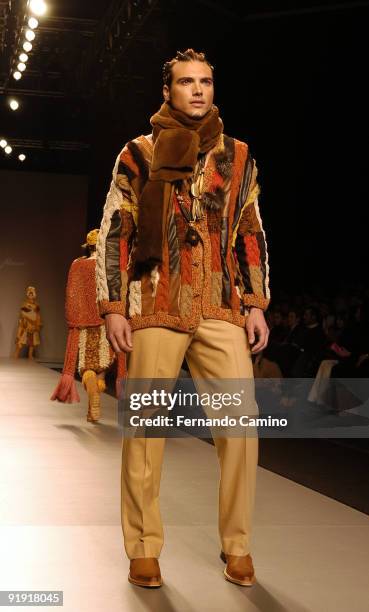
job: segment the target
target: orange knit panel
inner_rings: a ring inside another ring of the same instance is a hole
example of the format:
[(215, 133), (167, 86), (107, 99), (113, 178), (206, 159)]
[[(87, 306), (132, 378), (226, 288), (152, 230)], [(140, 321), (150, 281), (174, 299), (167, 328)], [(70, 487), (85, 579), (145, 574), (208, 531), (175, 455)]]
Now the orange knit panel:
[(128, 245), (125, 239), (120, 239), (120, 269), (121, 271), (125, 271), (127, 267), (128, 259)]
[(182, 249), (180, 250), (181, 264), (181, 283), (184, 284), (192, 285), (192, 249), (188, 244)]
[(222, 176), (216, 171), (215, 171), (212, 178), (211, 189), (211, 191), (215, 192), (218, 187), (223, 187), (224, 185), (224, 180)]
[(249, 266), (253, 265), (256, 266), (260, 266), (260, 252), (256, 236), (254, 235), (247, 235), (243, 237), (245, 246), (247, 262)]
[(75, 327), (69, 329), (65, 354), (63, 372), (65, 374), (69, 374), (74, 376), (76, 368), (78, 352), (79, 344), (79, 336), (80, 332), (79, 328)]
[(71, 266), (69, 271), (66, 292), (65, 312), (66, 316), (66, 320), (69, 327), (79, 327), (100, 325), (105, 322), (100, 318), (96, 301), (96, 292), (95, 271), (96, 259), (80, 258), (74, 261)]
[(222, 271), (221, 260), (220, 234), (220, 232), (216, 233), (209, 233), (210, 240), (211, 244), (211, 255), (212, 259), (211, 268), (212, 272), (218, 272)]

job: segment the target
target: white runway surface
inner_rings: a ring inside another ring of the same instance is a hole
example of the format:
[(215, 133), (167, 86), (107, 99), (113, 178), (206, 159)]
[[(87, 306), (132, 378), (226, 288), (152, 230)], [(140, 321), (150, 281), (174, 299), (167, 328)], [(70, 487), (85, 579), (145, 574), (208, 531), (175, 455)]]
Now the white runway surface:
[[(165, 543), (160, 562), (165, 585), (160, 589), (151, 590), (133, 586), (126, 581), (129, 563), (124, 552), (120, 521), (120, 473), (121, 435), (116, 423), (116, 401), (105, 394), (102, 399), (103, 417), (97, 426), (86, 422), (86, 396), (80, 384), (81, 404), (64, 405), (48, 401), (59, 375), (44, 366), (26, 360), (2, 359), (0, 367), (0, 590), (63, 590), (64, 607), (42, 606), (43, 610), (63, 610), (67, 612), (250, 612), (365, 612), (368, 608), (369, 520), (366, 515), (259, 467), (252, 552), (258, 583), (250, 589), (234, 585), (224, 580), (217, 529), (217, 499), (218, 465), (214, 447), (197, 439), (173, 439), (167, 441), (161, 491), (161, 506), (165, 532)], [(22, 610), (36, 610), (26, 605)]]

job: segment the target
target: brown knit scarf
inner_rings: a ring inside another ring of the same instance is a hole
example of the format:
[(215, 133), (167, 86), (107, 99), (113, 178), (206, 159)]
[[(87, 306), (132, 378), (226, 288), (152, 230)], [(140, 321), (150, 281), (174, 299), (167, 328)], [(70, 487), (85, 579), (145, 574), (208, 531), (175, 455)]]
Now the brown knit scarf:
[(139, 206), (136, 258), (137, 270), (151, 269), (162, 262), (162, 247), (163, 239), (166, 229), (166, 220), (172, 192), (173, 182), (191, 177), (193, 173), (200, 153), (206, 153), (215, 146), (223, 130), (223, 123), (219, 116), (218, 108), (214, 105), (202, 119), (193, 119), (182, 112), (173, 108), (169, 103), (165, 102), (157, 113), (152, 116), (150, 121), (153, 128), (153, 139), (154, 145), (152, 162), (149, 177), (141, 194)]

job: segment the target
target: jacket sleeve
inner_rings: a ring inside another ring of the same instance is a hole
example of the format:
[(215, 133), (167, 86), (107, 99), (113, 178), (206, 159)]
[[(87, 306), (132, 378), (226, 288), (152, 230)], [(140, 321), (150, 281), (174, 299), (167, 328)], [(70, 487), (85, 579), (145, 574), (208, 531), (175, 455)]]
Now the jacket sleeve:
[(266, 239), (259, 208), (258, 199), (260, 189), (257, 179), (257, 168), (254, 160), (250, 156), (246, 163), (240, 187), (237, 206), (239, 212), (233, 226), (233, 238), (232, 242), (233, 254), (237, 268), (241, 300), (246, 308), (257, 307), (266, 310), (270, 302), (268, 253)]
[(113, 171), (113, 176), (104, 208), (97, 244), (96, 277), (97, 300), (99, 312), (102, 317), (109, 313), (117, 313), (126, 316), (127, 309), (126, 305), (128, 284), (127, 266), (137, 220), (137, 198), (130, 182), (131, 172), (126, 162), (130, 156), (127, 145), (118, 156)]

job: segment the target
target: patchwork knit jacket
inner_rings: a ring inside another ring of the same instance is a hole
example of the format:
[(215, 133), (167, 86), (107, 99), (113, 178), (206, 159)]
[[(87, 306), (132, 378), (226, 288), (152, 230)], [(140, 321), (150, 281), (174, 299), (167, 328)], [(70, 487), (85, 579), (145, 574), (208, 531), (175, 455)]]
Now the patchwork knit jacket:
[[(149, 174), (153, 148), (152, 135), (139, 137), (127, 144), (118, 156), (113, 172), (113, 177), (104, 210), (97, 247), (96, 281), (98, 302), (100, 314), (119, 313), (129, 319), (132, 329), (160, 326), (190, 332), (196, 329), (201, 317), (220, 319), (243, 327), (251, 306), (267, 309), (270, 300), (268, 255), (266, 241), (258, 205), (257, 167), (246, 144), (222, 134), (218, 143), (206, 156), (203, 195), (204, 218), (196, 222), (196, 229), (201, 239), (195, 247), (185, 241), (188, 224), (182, 212), (174, 189), (169, 210), (163, 244), (162, 263), (150, 272), (143, 273), (138, 277), (135, 271), (135, 254), (140, 195)], [(185, 205), (190, 206), (190, 196), (185, 196)]]

